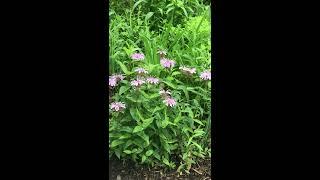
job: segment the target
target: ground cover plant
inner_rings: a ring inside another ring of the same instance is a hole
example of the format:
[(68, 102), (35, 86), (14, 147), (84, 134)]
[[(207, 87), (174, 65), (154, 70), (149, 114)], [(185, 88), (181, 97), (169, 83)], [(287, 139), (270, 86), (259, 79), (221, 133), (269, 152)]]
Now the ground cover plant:
[(109, 20), (109, 85), (109, 154), (123, 160), (130, 159), (137, 163), (173, 169), (180, 173), (190, 173), (190, 169), (201, 159), (210, 158), (211, 154), (211, 80), (211, 67), (210, 14), (211, 10), (208, 2), (197, 0), (170, 0), (142, 0), (136, 1), (131, 0), (127, 1), (109, 1)]

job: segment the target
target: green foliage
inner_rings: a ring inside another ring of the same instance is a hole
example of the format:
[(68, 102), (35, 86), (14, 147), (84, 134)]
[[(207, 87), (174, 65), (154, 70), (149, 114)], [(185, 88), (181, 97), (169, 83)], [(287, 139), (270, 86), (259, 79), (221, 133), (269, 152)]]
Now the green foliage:
[[(122, 74), (126, 76), (124, 80), (118, 83), (109, 93), (111, 102), (125, 102), (126, 108), (121, 112), (109, 111), (109, 149), (110, 155), (114, 155), (120, 159), (131, 159), (139, 163), (174, 168), (181, 172), (189, 172), (191, 166), (201, 158), (211, 157), (210, 140), (211, 108), (211, 81), (202, 81), (199, 77), (200, 72), (211, 68), (210, 17), (209, 13), (210, 9), (206, 4), (199, 0), (143, 0), (135, 1), (131, 0), (119, 1), (111, 0), (109, 16), (110, 20), (109, 35), (109, 65), (111, 74)], [(160, 85), (145, 84), (135, 90), (129, 82), (137, 78), (136, 67), (142, 67), (149, 71), (149, 76), (160, 78)], [(177, 64), (170, 70), (164, 69), (160, 64), (159, 49), (168, 51), (166, 57), (174, 60)], [(173, 107), (169, 107), (164, 104), (159, 92), (162, 88), (169, 89), (177, 104)], [(196, 67), (197, 73), (191, 76), (187, 76), (180, 71), (179, 66)], [(137, 52), (145, 54), (145, 59), (141, 62), (135, 62), (131, 59), (131, 55)]]

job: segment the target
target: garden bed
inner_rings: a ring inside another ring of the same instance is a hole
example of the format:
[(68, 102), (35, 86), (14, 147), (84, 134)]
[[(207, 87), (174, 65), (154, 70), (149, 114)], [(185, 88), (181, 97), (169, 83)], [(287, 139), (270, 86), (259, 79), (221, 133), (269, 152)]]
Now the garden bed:
[(168, 171), (168, 170), (157, 168), (148, 168), (147, 166), (137, 165), (133, 162), (121, 161), (116, 158), (109, 159), (109, 179), (112, 180), (156, 180), (160, 179), (173, 180), (177, 179), (186, 180), (211, 180), (211, 160), (209, 159), (201, 161), (190, 170), (190, 174), (179, 175), (175, 170)]

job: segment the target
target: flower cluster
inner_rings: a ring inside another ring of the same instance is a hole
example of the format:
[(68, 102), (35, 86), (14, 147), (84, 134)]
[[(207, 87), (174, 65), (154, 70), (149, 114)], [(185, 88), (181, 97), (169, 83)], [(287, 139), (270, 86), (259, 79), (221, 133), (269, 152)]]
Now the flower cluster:
[(169, 59), (163, 58), (160, 60), (161, 65), (165, 68), (170, 68), (174, 67), (175, 63), (175, 61)]
[(157, 78), (152, 77), (148, 77), (146, 80), (148, 83), (153, 84), (158, 84), (159, 83), (159, 79)]
[(136, 72), (139, 74), (148, 74), (148, 70), (147, 72), (144, 68), (136, 68), (135, 71)]
[(131, 85), (137, 88), (141, 86), (141, 85), (145, 83), (145, 81), (140, 79), (135, 80), (131, 81)]
[(131, 55), (131, 57), (132, 59), (137, 61), (144, 60), (145, 57), (144, 54), (140, 53), (135, 53)]
[(167, 98), (163, 101), (166, 105), (167, 106), (168, 106), (172, 107), (176, 105), (176, 102), (173, 98), (169, 97)]
[(163, 89), (159, 91), (159, 93), (164, 100), (163, 99), (163, 103), (167, 104), (165, 105), (168, 106), (172, 107), (176, 105), (176, 103), (175, 98), (174, 100), (171, 96), (171, 92), (167, 90), (163, 90)]
[(110, 107), (111, 105), (110, 109), (117, 112), (120, 111), (121, 111), (126, 108), (125, 104), (121, 102), (115, 102), (111, 103)]
[(119, 74), (114, 74), (116, 75), (109, 76), (109, 86), (111, 87), (115, 87), (119, 81), (123, 80), (125, 77), (123, 75)]
[(192, 74), (196, 73), (196, 68), (190, 68), (182, 66), (183, 67), (179, 67), (180, 70), (184, 73), (188, 75), (192, 75)]
[(200, 78), (203, 80), (211, 80), (211, 72), (208, 70), (206, 70), (200, 74)]

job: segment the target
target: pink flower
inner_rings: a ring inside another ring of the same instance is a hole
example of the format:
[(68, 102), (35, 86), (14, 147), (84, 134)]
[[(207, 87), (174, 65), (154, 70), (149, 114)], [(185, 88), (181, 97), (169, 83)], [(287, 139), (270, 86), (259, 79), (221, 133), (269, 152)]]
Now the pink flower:
[(200, 78), (203, 80), (211, 80), (211, 72), (208, 70), (205, 71), (200, 74)]
[(134, 60), (139, 60), (137, 61), (141, 60), (144, 60), (145, 57), (144, 54), (140, 53), (135, 53), (131, 55), (131, 58)]
[(115, 102), (111, 103), (111, 110), (118, 111), (120, 111), (126, 108), (125, 104), (121, 102)]
[(163, 57), (160, 61), (161, 65), (165, 68), (170, 68), (174, 67), (175, 63), (175, 61), (164, 58)]
[(169, 97), (167, 98), (163, 101), (166, 105), (167, 106), (168, 106), (172, 107), (176, 105), (176, 101), (172, 98)]
[(146, 79), (147, 82), (151, 84), (158, 84), (159, 83), (159, 79), (152, 77), (150, 77)]
[(112, 76), (114, 77), (118, 80), (117, 81), (123, 80), (125, 77), (124, 76), (120, 74), (117, 74)]
[(189, 75), (196, 73), (196, 68), (188, 68), (183, 66), (178, 69), (180, 69), (185, 73)]
[(145, 81), (143, 80), (138, 79), (136, 80), (131, 81), (131, 85), (137, 87), (138, 87), (145, 83)]
[(144, 68), (138, 68), (134, 70), (136, 71), (134, 72), (138, 72), (140, 74), (148, 74), (148, 70), (147, 72)]
[(110, 76), (109, 79), (109, 86), (114, 87), (116, 86), (117, 82), (116, 78), (114, 76)]
[(171, 93), (168, 89), (167, 91), (164, 90), (160, 90), (159, 93), (161, 95), (166, 94), (164, 95), (168, 94), (172, 94)]

